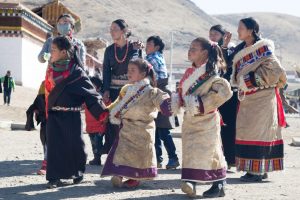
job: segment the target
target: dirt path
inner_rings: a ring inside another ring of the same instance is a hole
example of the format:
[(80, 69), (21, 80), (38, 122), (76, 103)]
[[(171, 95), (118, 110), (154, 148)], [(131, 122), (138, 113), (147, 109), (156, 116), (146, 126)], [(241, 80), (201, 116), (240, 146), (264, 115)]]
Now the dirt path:
[[(159, 177), (153, 181), (144, 182), (141, 187), (135, 190), (116, 189), (112, 187), (108, 178), (100, 178), (99, 173), (101, 168), (87, 165), (87, 169), (84, 182), (77, 186), (72, 185), (61, 188), (49, 190), (45, 188), (46, 181), (44, 176), (35, 175), (36, 170), (40, 167), (41, 160), (43, 156), (38, 131), (11, 131), (7, 129), (0, 129), (0, 199), (7, 199), (11, 200), (22, 199), (31, 199), (35, 200), (50, 199), (145, 199), (189, 199), (180, 191), (180, 170), (159, 170)], [(221, 199), (251, 199), (256, 200), (261, 199), (296, 200), (300, 199), (300, 192), (299, 188), (300, 182), (300, 147), (294, 147), (289, 145), (293, 136), (300, 136), (300, 118), (297, 116), (287, 117), (291, 127), (284, 130), (285, 144), (285, 172), (275, 173), (269, 175), (269, 180), (259, 184), (248, 184), (242, 183), (238, 179), (243, 173), (237, 173), (234, 168), (228, 175), (226, 190), (226, 197)], [(21, 99), (22, 95), (17, 93), (13, 94), (17, 97), (10, 107), (0, 105), (0, 120), (24, 121), (26, 107), (30, 104), (30, 97)], [(207, 185), (197, 185), (197, 191), (200, 199), (202, 193), (210, 187)], [(86, 147), (90, 160), (92, 154), (89, 139), (85, 134)], [(175, 138), (175, 141), (180, 159), (181, 157), (181, 138)], [(31, 91), (31, 96), (35, 96), (35, 91)], [(105, 162), (105, 157), (103, 157), (101, 162)]]

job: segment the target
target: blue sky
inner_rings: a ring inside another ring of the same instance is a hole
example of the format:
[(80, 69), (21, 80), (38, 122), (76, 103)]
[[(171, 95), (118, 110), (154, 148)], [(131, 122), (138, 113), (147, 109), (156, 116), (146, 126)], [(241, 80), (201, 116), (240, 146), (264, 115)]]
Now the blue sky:
[(230, 14), (234, 13), (257, 12), (271, 12), (282, 13), (296, 16), (300, 17), (300, 0), (246, 0), (248, 1), (242, 0), (190, 0), (197, 4), (202, 10), (209, 14)]

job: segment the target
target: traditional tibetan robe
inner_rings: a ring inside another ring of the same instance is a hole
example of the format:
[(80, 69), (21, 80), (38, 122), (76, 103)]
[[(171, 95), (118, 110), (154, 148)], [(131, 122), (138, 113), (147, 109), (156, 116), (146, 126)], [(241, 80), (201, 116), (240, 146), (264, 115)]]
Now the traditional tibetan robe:
[(281, 101), (278, 89), (284, 86), (286, 82), (286, 76), (285, 71), (281, 66), (274, 54), (274, 43), (269, 40), (263, 39), (249, 47), (245, 48), (235, 55), (233, 62), (233, 71), (231, 80), (231, 84), (239, 88), (238, 95), (240, 103), (237, 116), (236, 131), (236, 166), (238, 171), (244, 171), (256, 174), (260, 174), (279, 170), (283, 170), (283, 140), (281, 130), (285, 125), (285, 119)]
[(186, 181), (201, 182), (213, 182), (225, 179), (226, 177), (227, 164), (224, 157), (222, 149), (222, 143), (220, 133), (220, 126), (221, 122), (220, 115), (217, 109), (233, 95), (228, 81), (218, 76), (216, 72), (213, 71), (209, 72), (206, 71), (206, 64), (198, 68), (192, 67), (187, 69), (179, 85), (179, 93), (172, 95), (172, 111), (176, 113), (181, 106), (185, 110), (182, 128), (182, 153), (183, 157), (182, 170), (182, 180)]
[(129, 85), (125, 85), (121, 90), (120, 94), (117, 100), (109, 107), (110, 111), (110, 122), (114, 124), (120, 124), (120, 128), (119, 133), (111, 150), (109, 153), (101, 174), (103, 176), (120, 176), (135, 180), (148, 179), (153, 179), (157, 174), (157, 168), (156, 157), (154, 145), (154, 133), (155, 125), (154, 120), (157, 116), (158, 111), (160, 111), (166, 115), (171, 115), (170, 108), (170, 98), (168, 94), (156, 88), (151, 87), (147, 78), (137, 83)]
[(101, 96), (96, 90), (84, 71), (78, 66), (74, 66), (71, 74), (60, 82), (56, 84), (49, 94), (47, 107), (48, 113), (47, 128), (46, 132), (47, 136), (47, 170), (46, 179), (50, 181), (52, 180), (73, 178), (81, 176), (85, 170), (86, 160), (87, 156), (84, 149), (85, 145), (83, 139), (81, 115), (80, 113), (82, 104), (85, 103), (92, 114), (96, 119), (100, 119), (107, 112)]

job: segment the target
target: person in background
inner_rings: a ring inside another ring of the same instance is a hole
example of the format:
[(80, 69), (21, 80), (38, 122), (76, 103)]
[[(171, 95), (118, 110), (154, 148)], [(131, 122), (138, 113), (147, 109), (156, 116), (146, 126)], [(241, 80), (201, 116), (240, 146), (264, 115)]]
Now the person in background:
[[(222, 105), (218, 108), (222, 117), (224, 124), (221, 128), (221, 135), (223, 147), (224, 155), (228, 165), (228, 168), (235, 166), (235, 147), (236, 125), (236, 116), (238, 104), (237, 92), (236, 88), (232, 87), (231, 89), (233, 92), (233, 96), (227, 101)], [(224, 42), (224, 38), (226, 38), (230, 33), (226, 31), (222, 25), (215, 25), (210, 28), (209, 35), (209, 39), (214, 42), (217, 42), (220, 47), (223, 47)], [(230, 82), (231, 72), (231, 66), (226, 66), (226, 68), (219, 69), (220, 76)], [(222, 50), (223, 54), (227, 54), (226, 59), (231, 52), (235, 44), (229, 43), (227, 48)]]
[[(161, 168), (163, 160), (162, 153), (162, 140), (164, 143), (164, 145), (168, 154), (169, 160), (166, 166), (167, 169), (174, 169), (180, 165), (178, 159), (176, 152), (176, 148), (173, 139), (171, 135), (170, 129), (174, 128), (174, 123), (171, 122), (172, 118), (164, 115), (160, 111), (155, 121), (156, 125), (155, 136), (155, 148), (156, 152), (157, 164), (158, 168)], [(168, 83), (168, 76), (167, 69), (165, 61), (163, 54), (164, 47), (165, 45), (162, 40), (159, 36), (152, 36), (147, 39), (146, 48), (146, 60), (152, 65), (156, 75), (157, 87), (163, 91), (168, 93), (170, 96), (171, 92), (167, 89)]]
[[(74, 31), (75, 21), (73, 17), (69, 14), (63, 14), (58, 17), (56, 26), (57, 30), (59, 36), (67, 36), (71, 38), (72, 40), (72, 44), (76, 46), (79, 50), (79, 56), (84, 66), (85, 66), (86, 58), (86, 49), (82, 41), (74, 37)], [(38, 56), (38, 60), (42, 63), (44, 63), (51, 57), (49, 56), (51, 49), (51, 45), (54, 38), (51, 34), (48, 34), (48, 38), (44, 44)]]
[(4, 100), (4, 106), (6, 103), (8, 107), (10, 104), (11, 96), (11, 92), (15, 90), (15, 83), (13, 77), (11, 77), (11, 72), (12, 71), (8, 70), (5, 76), (0, 79), (0, 82), (4, 83), (3, 84), (3, 90), (4, 96), (3, 94)]
[[(128, 83), (127, 71), (128, 67), (129, 60), (133, 58), (142, 57), (141, 52), (142, 44), (139, 42), (135, 42), (129, 41), (129, 37), (131, 36), (131, 32), (127, 23), (122, 19), (117, 19), (111, 23), (110, 29), (110, 33), (114, 43), (107, 47), (105, 50), (103, 62), (103, 93), (104, 91), (103, 97), (104, 103), (107, 104), (116, 100), (119, 95), (121, 89), (124, 85)], [(112, 146), (119, 128), (119, 125), (109, 124), (108, 130), (105, 135), (105, 142), (103, 150), (103, 154), (107, 154)]]
[[(86, 129), (86, 133), (88, 133), (91, 142), (94, 159), (89, 161), (90, 166), (91, 165), (101, 165), (101, 156), (103, 145), (103, 136), (105, 132), (106, 128), (106, 124), (94, 118), (94, 117), (87, 108), (85, 105), (85, 113)], [(103, 84), (100, 78), (95, 76), (94, 77), (90, 77), (90, 79), (97, 92), (101, 94), (100, 92), (102, 88)]]

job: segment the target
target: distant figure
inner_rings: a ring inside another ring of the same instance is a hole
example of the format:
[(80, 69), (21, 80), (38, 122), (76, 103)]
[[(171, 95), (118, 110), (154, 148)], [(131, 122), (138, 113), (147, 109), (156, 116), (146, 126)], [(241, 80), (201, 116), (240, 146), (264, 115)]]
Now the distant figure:
[(3, 83), (4, 99), (4, 106), (6, 103), (8, 107), (10, 105), (11, 91), (15, 89), (15, 84), (14, 80), (11, 76), (11, 72), (8, 70), (5, 76), (0, 79), (0, 83)]
[(43, 147), (44, 157), (41, 168), (37, 171), (38, 176), (39, 175), (44, 175), (46, 174), (47, 162), (47, 151), (46, 140), (47, 142), (46, 135), (46, 125), (45, 98), (45, 90), (44, 81), (43, 81), (40, 86), (38, 94), (35, 99), (34, 101), (27, 110), (26, 112), (27, 118), (25, 129), (28, 131), (30, 131), (34, 129), (34, 122), (33, 118), (35, 114), (35, 119), (38, 125), (39, 123), (40, 125), (40, 139)]

